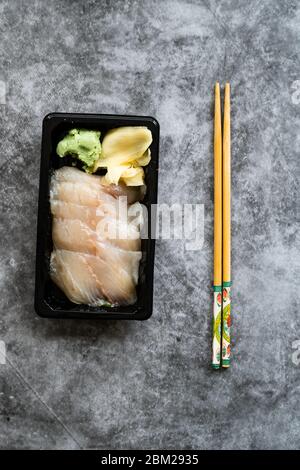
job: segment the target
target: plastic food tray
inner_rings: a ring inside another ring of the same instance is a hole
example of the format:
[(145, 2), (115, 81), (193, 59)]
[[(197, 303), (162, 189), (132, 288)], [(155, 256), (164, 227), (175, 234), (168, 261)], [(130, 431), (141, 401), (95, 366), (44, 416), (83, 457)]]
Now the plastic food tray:
[[(158, 165), (159, 151), (159, 124), (153, 117), (117, 115), (85, 114), (51, 113), (46, 116), (43, 121), (38, 213), (37, 232), (36, 259), (35, 310), (40, 317), (57, 318), (94, 319), (101, 320), (117, 319), (124, 320), (145, 320), (151, 316), (153, 307), (153, 280), (155, 240), (151, 238), (151, 205), (157, 203)], [(148, 239), (142, 239), (142, 259), (140, 263), (139, 282), (137, 288), (137, 300), (135, 304), (130, 306), (110, 307), (92, 307), (84, 304), (79, 305), (72, 303), (58, 287), (52, 282), (49, 272), (49, 263), (52, 250), (52, 219), (50, 211), (49, 192), (50, 179), (53, 170), (66, 165), (72, 166), (75, 160), (70, 157), (61, 158), (56, 155), (56, 148), (57, 144), (67, 131), (73, 128), (97, 129), (101, 131), (101, 138), (110, 129), (123, 126), (146, 126), (152, 131), (153, 141), (150, 148), (152, 157), (149, 165), (145, 167), (145, 180), (147, 191), (143, 203), (146, 207), (148, 212)]]

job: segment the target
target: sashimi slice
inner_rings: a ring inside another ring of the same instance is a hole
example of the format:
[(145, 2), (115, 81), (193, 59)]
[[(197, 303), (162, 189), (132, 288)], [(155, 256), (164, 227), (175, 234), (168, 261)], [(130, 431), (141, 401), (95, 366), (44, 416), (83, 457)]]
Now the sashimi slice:
[(111, 195), (115, 198), (122, 196), (126, 196), (129, 204), (130, 204), (140, 200), (144, 198), (145, 192), (145, 186), (137, 187), (129, 187), (123, 184), (117, 185), (108, 185), (103, 176), (95, 175), (90, 175), (75, 168), (65, 166), (55, 171), (52, 177), (52, 183), (60, 182), (85, 183), (94, 189), (99, 189), (101, 191)]
[(81, 183), (84, 182), (90, 185), (101, 185), (101, 176), (88, 174), (74, 167), (65, 166), (59, 169), (54, 172), (53, 177), (58, 181)]
[(109, 240), (103, 240), (97, 239), (96, 232), (92, 230), (87, 226), (78, 220), (64, 219), (55, 219), (53, 221), (52, 235), (55, 248), (62, 250), (67, 250), (79, 253), (85, 253), (100, 257), (109, 263), (115, 269), (122, 269), (128, 273), (133, 278), (135, 283), (137, 283), (138, 275), (139, 262), (141, 258), (141, 252), (124, 250), (117, 246), (112, 245)]
[(103, 241), (124, 250), (135, 251), (141, 251), (141, 244), (140, 233), (133, 223), (129, 223), (123, 222), (120, 220), (108, 216), (102, 218), (102, 220), (98, 222), (96, 229), (97, 234), (97, 238), (99, 241)]
[(54, 180), (51, 185), (50, 194), (50, 199), (56, 199), (81, 205), (96, 207), (98, 206), (101, 200), (100, 197), (100, 191), (97, 190), (97, 188), (91, 187), (84, 183), (64, 182), (66, 181), (59, 182)]
[(102, 259), (91, 255), (72, 252), (65, 250), (55, 250), (51, 256), (51, 278), (63, 291), (70, 300), (75, 303), (81, 303), (93, 306), (104, 304), (103, 302), (108, 301), (113, 305), (117, 304), (128, 305), (133, 304), (136, 300), (135, 286), (131, 277), (125, 272), (121, 270), (116, 271)]
[(129, 251), (121, 249), (115, 246), (110, 246), (104, 242), (97, 241), (96, 248), (96, 253), (97, 257), (101, 259), (110, 266), (113, 271), (118, 273), (122, 271), (127, 274), (133, 281), (136, 286), (138, 281), (139, 263), (141, 259), (142, 255), (140, 251)]
[(117, 204), (110, 204), (100, 203), (98, 207), (89, 206), (85, 206), (64, 201), (53, 199), (51, 201), (51, 211), (53, 216), (57, 218), (70, 219), (75, 219), (80, 220), (86, 224), (91, 228), (95, 229), (97, 225), (104, 217), (108, 216), (112, 217), (116, 217), (117, 211)]
[(120, 184), (116, 185), (112, 184), (108, 184), (106, 183), (103, 176), (102, 183), (103, 181), (103, 190), (110, 194), (116, 198), (122, 196), (127, 198), (128, 205), (138, 201), (143, 199), (146, 192), (146, 185), (140, 186), (127, 186), (124, 184)]
[(135, 303), (136, 299), (136, 294), (135, 283), (132, 277), (122, 269), (120, 269), (115, 265), (113, 266), (109, 264), (107, 260), (99, 256), (81, 255), (85, 257), (101, 285), (102, 292), (111, 304), (127, 305), (131, 305)]
[(58, 200), (53, 199), (51, 202), (51, 211), (52, 215), (56, 218), (65, 219), (71, 219), (80, 220), (91, 228), (95, 229), (101, 218), (97, 213), (97, 207), (89, 207)]
[(86, 259), (80, 254), (64, 250), (54, 250), (51, 255), (50, 268), (50, 273), (52, 279), (71, 301), (77, 304), (86, 304), (91, 305), (97, 303), (101, 297), (102, 294), (96, 277), (92, 271)]
[(52, 229), (52, 237), (55, 248), (60, 249), (67, 250), (75, 252), (88, 253), (96, 255), (96, 232), (88, 227), (86, 224), (77, 219), (63, 219), (53, 218)]
[[(112, 217), (103, 217), (100, 224), (99, 221), (100, 217), (96, 215), (96, 210), (91, 216), (89, 209), (82, 206), (78, 206), (70, 204), (62, 203), (59, 201), (52, 201), (59, 204), (53, 204), (52, 237), (55, 247), (72, 251), (77, 251), (94, 254), (96, 253), (95, 244), (97, 240), (102, 241), (122, 249), (132, 251), (140, 251), (141, 245), (140, 233), (133, 224), (122, 223)], [(93, 230), (97, 227), (97, 231)], [(71, 212), (74, 210), (75, 214)], [(69, 210), (70, 206), (72, 210)]]

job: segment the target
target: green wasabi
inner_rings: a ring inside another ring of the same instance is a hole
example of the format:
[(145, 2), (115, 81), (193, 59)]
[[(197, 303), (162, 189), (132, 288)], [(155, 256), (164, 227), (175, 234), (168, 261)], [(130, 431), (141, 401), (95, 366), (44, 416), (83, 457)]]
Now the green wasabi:
[(68, 155), (72, 155), (76, 157), (84, 163), (84, 169), (88, 172), (92, 172), (95, 162), (99, 159), (101, 152), (100, 136), (101, 132), (97, 131), (82, 129), (71, 129), (68, 133), (58, 144), (56, 150), (57, 154), (61, 157), (64, 157)]

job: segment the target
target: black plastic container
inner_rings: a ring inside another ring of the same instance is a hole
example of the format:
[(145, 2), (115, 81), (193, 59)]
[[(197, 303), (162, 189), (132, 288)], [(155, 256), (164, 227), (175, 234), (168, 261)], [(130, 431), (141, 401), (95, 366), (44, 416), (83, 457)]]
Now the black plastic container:
[[(151, 219), (150, 215), (151, 205), (157, 202), (158, 165), (159, 143), (159, 124), (153, 117), (113, 115), (87, 114), (51, 113), (44, 118), (43, 123), (38, 213), (36, 263), (35, 304), (35, 309), (38, 315), (43, 317), (58, 318), (97, 319), (101, 320), (116, 319), (126, 319), (145, 320), (151, 316), (153, 304), (153, 279), (155, 240), (151, 238)], [(66, 165), (70, 165), (75, 160), (70, 157), (61, 158), (56, 155), (56, 146), (60, 139), (72, 128), (100, 129), (102, 138), (108, 130), (122, 126), (146, 126), (152, 131), (153, 141), (150, 148), (152, 157), (149, 165), (145, 167), (145, 179), (147, 190), (143, 203), (148, 209), (148, 239), (142, 240), (142, 251), (143, 255), (140, 264), (139, 283), (137, 287), (137, 301), (133, 306), (119, 307), (91, 307), (87, 305), (78, 305), (70, 302), (64, 294), (52, 281), (49, 274), (49, 263), (52, 250), (52, 223), (49, 198), (49, 186), (52, 171)]]

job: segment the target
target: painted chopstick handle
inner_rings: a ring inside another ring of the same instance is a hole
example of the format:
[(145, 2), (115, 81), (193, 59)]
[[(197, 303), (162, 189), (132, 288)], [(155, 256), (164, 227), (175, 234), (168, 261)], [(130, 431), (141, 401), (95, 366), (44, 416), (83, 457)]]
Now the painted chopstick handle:
[(220, 368), (221, 351), (221, 334), (222, 312), (222, 286), (214, 286), (213, 310), (213, 333), (212, 356), (212, 366), (215, 370)]
[(227, 368), (230, 366), (231, 354), (231, 340), (230, 336), (231, 320), (231, 282), (223, 282), (222, 301), (223, 301), (222, 312), (222, 367)]

